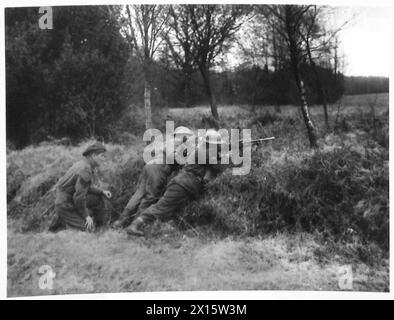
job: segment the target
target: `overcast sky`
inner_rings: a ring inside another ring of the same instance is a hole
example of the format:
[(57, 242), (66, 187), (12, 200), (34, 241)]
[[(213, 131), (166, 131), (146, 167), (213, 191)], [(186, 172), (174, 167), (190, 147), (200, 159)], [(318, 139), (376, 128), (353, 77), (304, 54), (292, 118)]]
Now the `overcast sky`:
[(373, 7), (355, 7), (351, 8), (337, 9), (338, 22), (343, 21), (351, 16), (351, 21), (344, 29), (341, 34), (342, 44), (342, 49), (345, 55), (345, 75), (380, 76), (389, 76), (390, 44), (390, 12), (391, 8)]
[[(343, 27), (338, 35), (340, 42), (339, 48), (344, 57), (344, 66), (343, 70), (345, 75), (352, 76), (389, 76), (390, 46), (391, 39), (390, 36), (390, 25), (391, 7), (366, 7), (354, 6), (350, 7), (328, 6), (326, 9), (326, 21), (328, 25), (328, 29), (335, 30), (339, 27)], [(233, 67), (238, 65), (243, 62), (238, 52), (239, 48), (232, 48), (228, 57), (227, 66)], [(244, 29), (241, 38), (244, 43), (248, 37), (247, 29)]]

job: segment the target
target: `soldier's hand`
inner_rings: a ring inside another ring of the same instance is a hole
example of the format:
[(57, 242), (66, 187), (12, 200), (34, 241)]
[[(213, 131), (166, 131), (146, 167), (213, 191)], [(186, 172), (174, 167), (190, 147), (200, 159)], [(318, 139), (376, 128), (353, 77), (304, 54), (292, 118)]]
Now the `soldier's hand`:
[(87, 216), (86, 219), (85, 228), (86, 226), (87, 231), (92, 231), (94, 227), (94, 225), (93, 218), (89, 216)]
[(112, 197), (112, 195), (110, 191), (106, 190), (104, 190), (103, 193), (105, 195), (107, 199), (111, 199)]

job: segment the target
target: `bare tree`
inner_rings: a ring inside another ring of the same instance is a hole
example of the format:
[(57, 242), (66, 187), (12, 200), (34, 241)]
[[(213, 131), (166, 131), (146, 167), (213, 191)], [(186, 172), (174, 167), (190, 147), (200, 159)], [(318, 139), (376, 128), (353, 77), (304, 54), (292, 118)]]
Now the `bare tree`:
[(170, 28), (169, 32), (165, 34), (165, 39), (170, 50), (170, 55), (176, 66), (182, 70), (184, 77), (184, 101), (185, 107), (191, 107), (191, 100), (192, 76), (195, 68), (195, 62), (194, 57), (196, 54), (196, 49), (192, 40), (192, 28), (190, 14), (188, 7), (188, 5), (169, 5), (169, 15), (168, 24)]
[[(321, 14), (321, 10), (314, 5), (310, 6), (303, 16), (300, 25), (300, 29), (298, 27), (299, 35), (303, 41), (305, 48), (305, 52), (316, 81), (317, 90), (321, 101), (322, 101), (324, 114), (325, 124), (326, 130), (330, 129), (329, 128), (329, 123), (327, 105), (327, 99), (326, 92), (320, 77), (318, 73), (315, 61), (312, 55), (312, 45), (323, 37), (325, 33), (322, 25), (319, 20)], [(323, 52), (329, 52), (330, 50), (329, 45), (328, 47), (329, 42), (322, 41), (320, 44), (321, 45), (314, 49)]]
[(122, 31), (129, 43), (131, 54), (136, 56), (142, 65), (144, 77), (144, 98), (145, 120), (145, 125), (147, 129), (152, 127), (151, 102), (151, 89), (152, 83), (151, 74), (152, 62), (158, 49), (162, 43), (163, 39), (162, 35), (167, 27), (168, 11), (167, 6), (161, 5), (125, 5), (124, 10), (124, 15), (121, 20), (122, 26)]
[[(284, 68), (284, 64), (288, 57), (286, 48), (286, 44), (282, 37), (278, 36), (276, 30), (272, 25), (275, 25), (274, 21), (270, 24), (265, 23), (264, 16), (258, 14), (260, 7), (256, 6), (254, 11), (257, 12), (247, 22), (243, 24), (240, 31), (237, 35), (237, 43), (241, 50), (240, 51), (243, 63), (242, 65), (249, 64), (252, 66), (252, 79), (251, 88), (253, 93), (252, 96), (252, 111), (255, 112), (255, 102), (257, 97), (257, 93), (265, 90), (264, 85), (265, 81), (259, 83), (259, 79), (261, 79), (261, 73), (259, 68), (262, 68), (267, 75), (271, 69), (276, 72)], [(281, 112), (279, 103), (280, 97), (277, 96), (274, 103), (275, 105), (275, 111), (279, 113)], [(271, 20), (275, 20), (275, 16), (270, 16)]]
[(265, 89), (261, 87), (261, 70), (268, 72), (268, 66), (270, 57), (269, 54), (269, 40), (267, 36), (268, 31), (265, 25), (260, 21), (262, 16), (255, 15), (244, 24), (243, 24), (239, 31), (236, 35), (235, 40), (237, 45), (239, 61), (242, 61), (242, 67), (246, 67), (250, 68), (251, 74), (248, 85), (251, 93), (249, 97), (250, 98), (249, 102), (252, 106), (251, 112), (256, 113), (256, 108), (258, 93)]
[(331, 56), (331, 53), (334, 49), (334, 68), (333, 72), (336, 76), (338, 67), (337, 56), (338, 40), (337, 35), (351, 19), (345, 20), (341, 25), (327, 29), (324, 19), (328, 14), (327, 8), (313, 5), (304, 13), (299, 30), (299, 35), (303, 41), (304, 51), (313, 73), (315, 77), (318, 93), (322, 102), (323, 106), (326, 130), (329, 130), (329, 123), (327, 105), (327, 92), (317, 70), (316, 62), (323, 58), (323, 60)]
[(212, 115), (218, 124), (219, 118), (216, 101), (213, 90), (209, 72), (210, 69), (213, 65), (215, 59), (222, 51), (226, 40), (231, 39), (240, 27), (243, 21), (239, 18), (245, 14), (246, 7), (234, 5), (188, 5), (188, 11), (192, 28), (192, 39), (193, 45), (196, 49), (194, 60), (198, 67), (203, 79), (205, 88), (209, 99)]
[(285, 40), (287, 47), (293, 74), (298, 90), (300, 101), (301, 112), (307, 130), (309, 142), (312, 148), (318, 148), (316, 130), (309, 113), (309, 109), (304, 84), (301, 73), (300, 66), (303, 55), (302, 44), (303, 46), (303, 40), (300, 36), (301, 32), (302, 21), (306, 13), (310, 10), (311, 6), (279, 5), (271, 5), (267, 6), (261, 6), (260, 12), (265, 16), (267, 22), (276, 32), (277, 37), (280, 37)]

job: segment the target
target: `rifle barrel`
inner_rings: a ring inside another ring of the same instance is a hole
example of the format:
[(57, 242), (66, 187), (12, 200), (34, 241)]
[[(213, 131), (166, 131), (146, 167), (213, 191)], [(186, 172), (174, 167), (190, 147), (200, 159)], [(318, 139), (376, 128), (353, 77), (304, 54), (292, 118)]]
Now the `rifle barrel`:
[(259, 142), (273, 140), (276, 138), (274, 137), (268, 137), (266, 138), (256, 139), (248, 141), (245, 141), (241, 140), (240, 143), (250, 143)]

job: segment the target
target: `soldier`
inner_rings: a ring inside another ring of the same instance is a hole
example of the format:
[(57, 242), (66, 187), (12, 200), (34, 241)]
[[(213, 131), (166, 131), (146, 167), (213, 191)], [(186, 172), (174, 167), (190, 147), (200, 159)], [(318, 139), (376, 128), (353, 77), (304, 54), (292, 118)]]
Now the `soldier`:
[[(181, 166), (175, 162), (172, 164), (157, 164), (154, 160), (145, 165), (139, 178), (135, 192), (127, 204), (124, 210), (117, 221), (113, 225), (114, 228), (119, 228), (127, 226), (131, 221), (132, 217), (139, 212), (144, 210), (158, 201), (163, 194), (170, 176), (172, 176), (178, 172)], [(194, 134), (189, 128), (181, 126), (177, 128), (174, 133), (174, 149), (188, 138)]]
[(58, 219), (51, 224), (49, 231), (55, 231), (62, 226), (69, 227), (85, 231), (93, 231), (95, 224), (99, 225), (104, 223), (103, 195), (109, 199), (112, 197), (110, 191), (100, 189), (92, 186), (92, 182), (94, 169), (98, 167), (103, 155), (106, 150), (102, 143), (96, 142), (88, 147), (83, 153), (84, 159), (74, 164), (56, 184), (56, 191), (55, 210)]
[[(128, 234), (132, 235), (143, 236), (142, 227), (147, 223), (151, 222), (157, 218), (167, 216), (171, 213), (183, 207), (190, 201), (194, 199), (203, 192), (205, 184), (213, 179), (218, 173), (222, 171), (222, 167), (220, 164), (211, 164), (208, 158), (207, 164), (186, 164), (182, 169), (179, 174), (174, 177), (169, 183), (166, 190), (160, 200), (154, 204), (139, 213), (130, 226), (126, 230)], [(220, 163), (220, 146), (223, 142), (219, 133), (214, 130), (208, 130), (205, 140), (200, 143), (200, 148), (204, 143), (207, 151), (210, 144), (217, 144), (218, 150), (216, 157), (217, 163)], [(196, 159), (198, 153), (196, 151)]]

